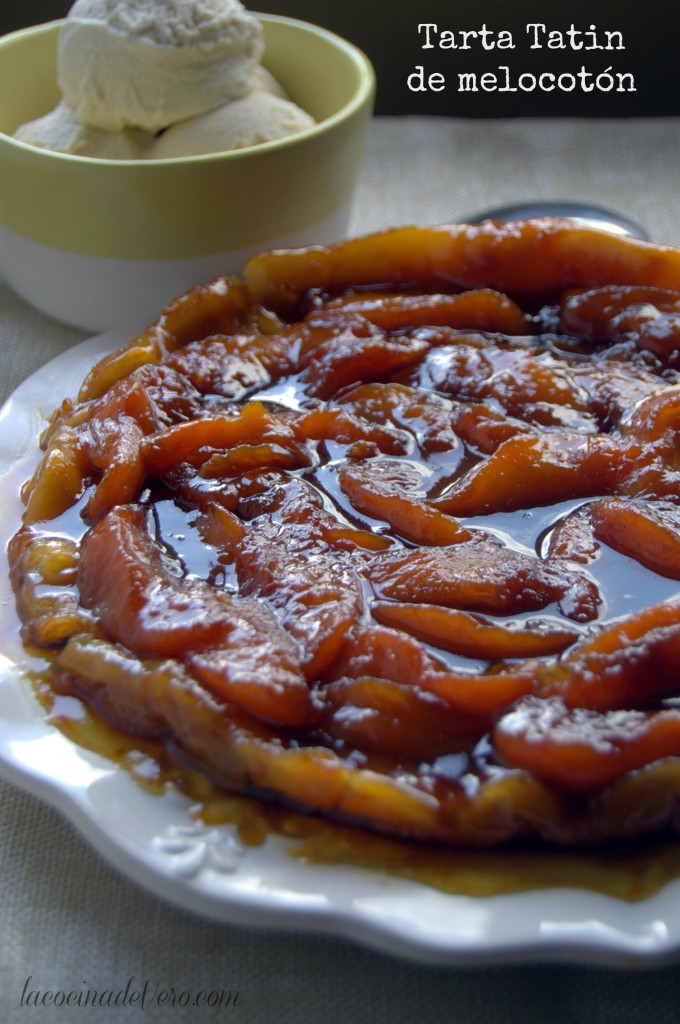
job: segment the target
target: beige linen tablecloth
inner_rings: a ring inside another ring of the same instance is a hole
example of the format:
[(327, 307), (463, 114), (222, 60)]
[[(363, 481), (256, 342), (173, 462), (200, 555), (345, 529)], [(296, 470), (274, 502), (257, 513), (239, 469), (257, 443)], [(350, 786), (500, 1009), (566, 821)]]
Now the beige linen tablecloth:
[[(10, 1023), (144, 1019), (137, 1005), (102, 1010), (22, 1007), (24, 988), (45, 990), (124, 989), (130, 979), (191, 992), (230, 989), (240, 992), (239, 1006), (226, 1010), (168, 1008), (146, 1018), (171, 1021), (232, 1019), (243, 1024), (327, 1024), (339, 1022), (389, 1024), (511, 1024), (550, 1021), (554, 1024), (651, 1022), (669, 1024), (680, 1022), (680, 970), (670, 967), (641, 971), (543, 965), (434, 968), (409, 964), (341, 940), (215, 925), (166, 905), (111, 869), (59, 814), (0, 779), (0, 1020)], [(679, 181), (680, 119), (629, 121), (471, 121), (418, 118), (381, 118), (372, 125), (352, 222), (354, 233), (391, 225), (462, 220), (489, 206), (537, 198), (586, 199), (623, 211), (641, 221), (655, 240), (680, 245), (680, 207), (675, 196)], [(85, 337), (83, 332), (60, 325), (35, 312), (0, 282), (0, 386), (2, 399), (36, 367)], [(55, 401), (72, 382), (55, 380)]]

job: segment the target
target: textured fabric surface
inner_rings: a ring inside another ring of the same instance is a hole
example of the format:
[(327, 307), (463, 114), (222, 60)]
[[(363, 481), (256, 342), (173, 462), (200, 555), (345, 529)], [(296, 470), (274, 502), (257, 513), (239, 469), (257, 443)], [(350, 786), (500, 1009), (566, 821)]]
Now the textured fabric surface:
[[(680, 971), (673, 967), (626, 971), (574, 966), (540, 965), (440, 969), (409, 964), (340, 940), (214, 925), (172, 908), (113, 871), (58, 813), (0, 779), (0, 1019), (8, 1023), (100, 1020), (233, 1020), (249, 1024), (324, 1024), (328, 1022), (500, 1024), (550, 1020), (554, 1024), (639, 1024), (676, 1024), (680, 1019)], [(628, 121), (549, 121), (475, 122), (438, 119), (376, 119), (370, 134), (364, 171), (355, 206), (355, 233), (390, 225), (464, 219), (488, 206), (537, 198), (586, 199), (626, 212), (641, 221), (654, 239), (680, 245), (680, 208), (676, 200), (680, 120)], [(45, 361), (85, 337), (83, 333), (44, 318), (0, 283), (0, 341), (2, 398)], [(96, 1010), (21, 1007), (23, 988), (47, 990), (124, 989), (131, 979), (193, 992), (227, 988), (239, 993), (239, 1006), (223, 1009), (170, 1007), (145, 1014), (136, 1006)], [(68, 383), (55, 380), (55, 402)]]

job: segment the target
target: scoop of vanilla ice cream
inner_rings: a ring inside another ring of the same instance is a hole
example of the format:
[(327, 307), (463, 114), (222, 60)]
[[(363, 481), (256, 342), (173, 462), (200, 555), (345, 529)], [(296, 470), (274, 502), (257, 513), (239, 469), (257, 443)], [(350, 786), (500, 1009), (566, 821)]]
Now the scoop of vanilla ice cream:
[(250, 78), (250, 82), (248, 91), (259, 90), (263, 90), (283, 98), (289, 99), (287, 92), (274, 76), (265, 68), (261, 65), (257, 65), (254, 69)]
[(175, 122), (201, 114), (247, 93), (254, 68), (259, 64), (264, 48), (262, 25), (236, 0), (76, 0), (61, 30), (58, 51), (58, 82), (64, 99), (82, 121), (94, 127), (109, 131), (132, 126), (155, 132)]
[(155, 135), (136, 129), (127, 129), (115, 132), (104, 131), (82, 123), (74, 110), (62, 101), (55, 109), (42, 117), (22, 125), (13, 135), (16, 139), (39, 148), (75, 155), (112, 160), (135, 160), (144, 158), (155, 141)]
[(151, 159), (163, 159), (240, 149), (289, 136), (314, 125), (313, 118), (292, 102), (262, 89), (255, 89), (246, 96), (232, 101), (214, 110), (178, 123), (170, 127), (158, 138), (148, 155)]
[(312, 126), (315, 120), (290, 101), (281, 85), (260, 63), (264, 48), (263, 30), (259, 21), (246, 11), (240, 0), (76, 0), (61, 28), (58, 47), (58, 81), (63, 99), (52, 112), (18, 128), (14, 137), (37, 147), (75, 155), (115, 160), (161, 159), (227, 151), (286, 137)]

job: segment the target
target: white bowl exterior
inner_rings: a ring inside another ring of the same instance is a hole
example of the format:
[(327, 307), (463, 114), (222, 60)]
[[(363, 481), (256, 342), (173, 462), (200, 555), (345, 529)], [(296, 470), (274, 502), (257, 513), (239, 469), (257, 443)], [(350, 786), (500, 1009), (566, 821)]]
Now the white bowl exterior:
[[(218, 276), (240, 273), (246, 260), (262, 247), (221, 252), (185, 259), (149, 260), (130, 260), (85, 256), (52, 248), (22, 237), (0, 224), (0, 270), (12, 288), (35, 307), (56, 320), (94, 332), (106, 331), (121, 323), (145, 317), (153, 320), (161, 308), (178, 295), (198, 284)], [(317, 244), (329, 244), (345, 237), (349, 229), (351, 204), (346, 204), (329, 218), (295, 233), (271, 240), (266, 248), (286, 248)]]

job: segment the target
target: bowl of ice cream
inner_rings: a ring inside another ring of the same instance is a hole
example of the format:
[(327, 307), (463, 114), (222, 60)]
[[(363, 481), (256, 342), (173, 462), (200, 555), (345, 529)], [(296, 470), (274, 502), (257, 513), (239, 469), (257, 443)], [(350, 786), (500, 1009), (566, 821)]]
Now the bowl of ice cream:
[(96, 331), (147, 315), (187, 288), (218, 275), (237, 273), (250, 255), (263, 249), (332, 242), (346, 235), (374, 96), (374, 74), (368, 58), (351, 43), (314, 25), (282, 17), (248, 14), (236, 0), (130, 0), (114, 5), (105, 0), (78, 0), (67, 19), (15, 32), (0, 39), (0, 273), (21, 296), (55, 319)]

